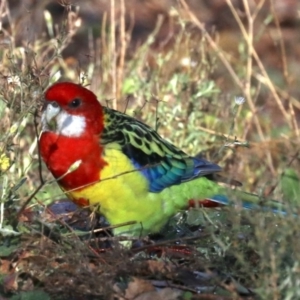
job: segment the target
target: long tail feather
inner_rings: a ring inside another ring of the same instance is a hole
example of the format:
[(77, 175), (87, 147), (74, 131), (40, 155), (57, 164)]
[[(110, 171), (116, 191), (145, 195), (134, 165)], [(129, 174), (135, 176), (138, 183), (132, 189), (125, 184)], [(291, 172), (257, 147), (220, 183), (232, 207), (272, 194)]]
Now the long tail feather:
[[(230, 196), (221, 195), (216, 195), (212, 197), (199, 201), (199, 205), (206, 207), (216, 207), (220, 206), (225, 205), (239, 206), (246, 209), (270, 211), (276, 213), (282, 214), (286, 214), (289, 210), (286, 204), (282, 202), (277, 201), (264, 198), (257, 195), (237, 190), (230, 191)], [(190, 205), (194, 207), (196, 202), (190, 201)]]

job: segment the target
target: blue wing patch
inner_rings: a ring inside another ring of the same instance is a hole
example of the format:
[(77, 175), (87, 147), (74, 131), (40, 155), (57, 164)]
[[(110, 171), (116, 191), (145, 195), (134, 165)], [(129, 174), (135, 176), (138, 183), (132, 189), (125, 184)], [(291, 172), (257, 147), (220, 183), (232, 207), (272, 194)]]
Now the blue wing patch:
[(133, 158), (130, 159), (134, 165), (145, 177), (149, 183), (149, 192), (159, 192), (168, 187), (178, 184), (182, 182), (191, 180), (198, 177), (203, 176), (217, 172), (221, 171), (221, 168), (217, 165), (207, 161), (204, 159), (194, 158), (190, 157), (181, 159), (182, 160), (168, 156), (161, 158), (161, 161), (154, 164), (150, 163), (146, 165), (142, 165)]
[(222, 169), (217, 165), (209, 162), (204, 159), (196, 157), (191, 157), (164, 139), (154, 130), (145, 124), (129, 116), (108, 108), (103, 107), (104, 113), (105, 127), (100, 137), (100, 141), (101, 145), (106, 145), (111, 144), (118, 147), (130, 160), (136, 169), (138, 169), (149, 182), (149, 192), (159, 192), (166, 188), (201, 176), (205, 176), (219, 171)]

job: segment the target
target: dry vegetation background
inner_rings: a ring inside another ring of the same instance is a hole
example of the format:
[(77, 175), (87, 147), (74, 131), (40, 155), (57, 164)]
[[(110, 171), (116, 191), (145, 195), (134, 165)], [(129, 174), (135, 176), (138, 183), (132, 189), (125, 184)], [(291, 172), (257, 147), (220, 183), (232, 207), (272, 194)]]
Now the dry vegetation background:
[[(299, 222), (297, 205), (299, 201), (300, 139), (299, 125), (300, 115), (299, 89), (300, 83), (300, 48), (299, 21), (300, 5), (297, 0), (160, 0), (88, 0), (75, 2), (43, 0), (1, 0), (0, 5), (0, 292), (0, 299), (276, 299), (300, 299), (299, 267), (300, 261)], [(85, 211), (73, 214), (64, 214), (75, 209), (68, 201), (57, 202), (53, 207), (48, 204), (65, 197), (39, 160), (37, 140), (43, 91), (57, 80), (69, 80), (86, 85), (97, 94), (102, 103), (126, 112), (157, 128), (160, 134), (191, 154), (200, 153), (223, 166), (227, 175), (242, 182), (244, 190), (276, 199), (286, 205), (288, 213), (283, 215), (262, 211), (242, 211), (234, 208), (211, 210), (201, 209), (178, 213), (164, 231), (130, 250), (121, 249), (115, 241), (102, 232), (90, 230), (99, 227), (99, 222)], [(245, 97), (245, 103), (239, 104), (238, 97)], [(113, 245), (113, 249), (103, 250), (108, 245)]]

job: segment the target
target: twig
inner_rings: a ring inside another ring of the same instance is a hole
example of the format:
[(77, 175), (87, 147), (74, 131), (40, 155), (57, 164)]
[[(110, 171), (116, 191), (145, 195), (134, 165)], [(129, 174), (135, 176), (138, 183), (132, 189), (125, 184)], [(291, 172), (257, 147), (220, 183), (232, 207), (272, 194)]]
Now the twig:
[(45, 182), (42, 175), (42, 163), (40, 153), (39, 135), (38, 130), (38, 124), (37, 120), (38, 114), (38, 109), (36, 109), (34, 115), (34, 123), (35, 135), (37, 139), (38, 157), (38, 163), (39, 163), (38, 167), (38, 171), (40, 182), (39, 186), (36, 189), (27, 199), (23, 204), (17, 214), (16, 219), (17, 221), (27, 206), (30, 202), (41, 189), (45, 184)]

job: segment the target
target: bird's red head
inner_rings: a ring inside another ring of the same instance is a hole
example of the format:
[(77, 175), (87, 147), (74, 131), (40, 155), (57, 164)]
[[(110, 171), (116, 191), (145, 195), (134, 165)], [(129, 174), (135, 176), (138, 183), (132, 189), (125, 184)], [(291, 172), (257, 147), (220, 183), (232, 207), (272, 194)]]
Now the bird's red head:
[[(78, 188), (99, 180), (100, 171), (107, 163), (101, 158), (102, 148), (99, 142), (99, 138), (104, 128), (104, 117), (102, 107), (94, 94), (90, 91), (80, 85), (68, 82), (62, 82), (52, 85), (45, 93), (45, 99), (46, 105), (42, 117), (42, 133), (40, 139), (40, 150), (42, 158), (55, 178), (60, 178), (59, 183), (66, 190)], [(74, 170), (74, 163), (78, 164)]]
[[(94, 93), (80, 85), (69, 82), (61, 82), (53, 85), (45, 92), (45, 100), (47, 105), (42, 118), (43, 130), (48, 131), (55, 131), (60, 134), (72, 137), (80, 137), (87, 134), (100, 134), (103, 129), (103, 113), (101, 105)], [(53, 119), (55, 122), (55, 130), (50, 126)]]

